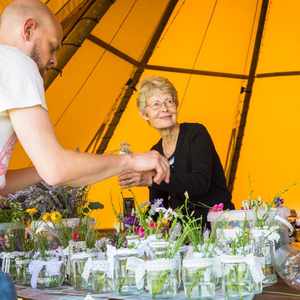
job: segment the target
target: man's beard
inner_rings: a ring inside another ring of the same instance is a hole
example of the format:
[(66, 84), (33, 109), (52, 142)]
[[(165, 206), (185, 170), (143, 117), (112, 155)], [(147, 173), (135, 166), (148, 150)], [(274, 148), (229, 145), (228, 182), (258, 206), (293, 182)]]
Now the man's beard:
[(41, 58), (39, 52), (38, 46), (36, 45), (35, 45), (32, 50), (30, 56), (35, 62), (37, 65), (40, 73), (42, 77), (44, 76), (46, 69), (46, 68), (42, 66)]

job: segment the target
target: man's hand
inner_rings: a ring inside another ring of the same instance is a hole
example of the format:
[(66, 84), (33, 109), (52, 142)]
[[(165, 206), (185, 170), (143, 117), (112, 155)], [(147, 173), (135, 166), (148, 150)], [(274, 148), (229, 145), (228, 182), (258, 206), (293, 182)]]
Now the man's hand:
[(164, 181), (169, 184), (170, 172), (169, 163), (167, 159), (159, 154), (157, 151), (151, 151), (146, 153), (140, 154), (131, 154), (132, 160), (132, 170), (137, 172), (150, 171), (155, 171), (154, 178), (153, 176), (153, 181), (158, 184), (159, 184), (163, 181)]
[(120, 186), (124, 188), (128, 188), (136, 186), (151, 186), (153, 182), (153, 178), (156, 172), (152, 171), (141, 172), (137, 172), (131, 171), (133, 172), (128, 172), (122, 173), (119, 177), (119, 182)]

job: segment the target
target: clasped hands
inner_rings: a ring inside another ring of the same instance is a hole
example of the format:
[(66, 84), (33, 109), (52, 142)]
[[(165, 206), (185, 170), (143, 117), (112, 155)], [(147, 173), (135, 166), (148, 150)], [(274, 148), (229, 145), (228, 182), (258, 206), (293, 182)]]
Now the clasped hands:
[(158, 184), (164, 181), (169, 184), (170, 170), (169, 163), (167, 159), (161, 155), (156, 151), (151, 151), (146, 153), (140, 154), (132, 154), (134, 162), (133, 169), (122, 173), (118, 177), (120, 186), (124, 188), (128, 188), (136, 186), (151, 186), (154, 182)]

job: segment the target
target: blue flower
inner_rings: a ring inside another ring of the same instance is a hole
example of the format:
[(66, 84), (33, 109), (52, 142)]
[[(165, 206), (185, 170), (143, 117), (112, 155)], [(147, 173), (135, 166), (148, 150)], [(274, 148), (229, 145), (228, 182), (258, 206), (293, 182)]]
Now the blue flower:
[(275, 197), (273, 200), (275, 207), (279, 207), (282, 206), (283, 202), (284, 204), (284, 199), (279, 197)]

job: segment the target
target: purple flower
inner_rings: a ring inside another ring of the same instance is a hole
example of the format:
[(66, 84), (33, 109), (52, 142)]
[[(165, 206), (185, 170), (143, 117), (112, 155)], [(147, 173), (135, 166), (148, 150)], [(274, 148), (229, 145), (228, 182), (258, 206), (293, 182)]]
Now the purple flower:
[(124, 217), (123, 222), (126, 228), (127, 227), (136, 226), (138, 225), (138, 221), (136, 217), (133, 215), (129, 215), (131, 216)]
[(275, 206), (277, 207), (281, 207), (284, 202), (284, 199), (279, 197), (275, 197), (273, 200)]
[(155, 214), (158, 210), (158, 208), (162, 208), (163, 206), (163, 199), (161, 198), (157, 198), (159, 199), (154, 199), (149, 212), (150, 216), (156, 215)]

